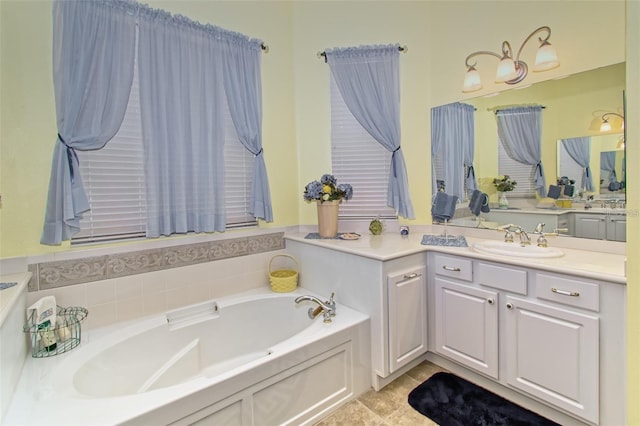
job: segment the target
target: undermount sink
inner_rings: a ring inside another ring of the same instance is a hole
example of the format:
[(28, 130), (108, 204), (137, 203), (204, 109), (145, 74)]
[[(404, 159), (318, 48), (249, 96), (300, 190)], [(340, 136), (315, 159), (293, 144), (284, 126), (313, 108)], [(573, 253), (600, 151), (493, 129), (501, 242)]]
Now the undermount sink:
[(529, 245), (522, 245), (518, 242), (508, 242), (492, 240), (487, 240), (474, 243), (472, 247), (475, 251), (491, 254), (513, 257), (536, 258), (552, 258), (564, 256), (564, 252), (557, 248), (553, 247), (540, 247), (534, 244), (535, 242)]

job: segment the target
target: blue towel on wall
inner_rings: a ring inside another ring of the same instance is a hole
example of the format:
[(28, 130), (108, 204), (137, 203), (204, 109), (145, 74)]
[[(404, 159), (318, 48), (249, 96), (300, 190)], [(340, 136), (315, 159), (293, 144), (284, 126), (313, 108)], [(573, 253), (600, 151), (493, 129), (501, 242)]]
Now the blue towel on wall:
[(437, 192), (434, 198), (431, 211), (432, 213), (432, 217), (434, 220), (441, 221), (450, 220), (454, 216), (458, 197), (453, 195), (449, 195), (443, 192)]

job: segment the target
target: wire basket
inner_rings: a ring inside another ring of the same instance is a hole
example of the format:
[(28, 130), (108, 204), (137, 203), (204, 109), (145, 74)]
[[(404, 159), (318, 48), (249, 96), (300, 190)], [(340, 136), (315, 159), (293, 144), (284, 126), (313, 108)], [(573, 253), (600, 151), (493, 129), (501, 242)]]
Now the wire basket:
[(57, 305), (57, 312), (56, 325), (52, 327), (40, 328), (35, 322), (36, 311), (33, 310), (24, 327), (24, 332), (28, 333), (30, 338), (32, 353), (32, 357), (37, 358), (49, 357), (67, 352), (79, 345), (81, 341), (81, 322), (88, 316), (88, 309), (81, 307), (72, 307), (64, 308)]
[(269, 271), (270, 283), (272, 291), (281, 293), (294, 291), (297, 287), (298, 279), (298, 273), (296, 270), (288, 269), (281, 269), (273, 271), (272, 268), (272, 262), (279, 257), (285, 257), (291, 259), (295, 264), (297, 269), (299, 269), (296, 259), (291, 256), (282, 254), (283, 255), (277, 255), (272, 258), (269, 263)]

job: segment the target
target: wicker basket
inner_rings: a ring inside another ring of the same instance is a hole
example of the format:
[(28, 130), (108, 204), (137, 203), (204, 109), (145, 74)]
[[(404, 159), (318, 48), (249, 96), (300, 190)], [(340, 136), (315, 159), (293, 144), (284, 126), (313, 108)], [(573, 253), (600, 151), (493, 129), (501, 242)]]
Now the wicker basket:
[(291, 269), (281, 269), (273, 271), (272, 268), (272, 262), (279, 257), (285, 257), (291, 259), (295, 264), (298, 270), (298, 264), (295, 258), (291, 256), (282, 254), (283, 255), (277, 255), (272, 258), (269, 263), (269, 271), (270, 283), (272, 291), (281, 293), (294, 291), (297, 287), (298, 279), (298, 271)]

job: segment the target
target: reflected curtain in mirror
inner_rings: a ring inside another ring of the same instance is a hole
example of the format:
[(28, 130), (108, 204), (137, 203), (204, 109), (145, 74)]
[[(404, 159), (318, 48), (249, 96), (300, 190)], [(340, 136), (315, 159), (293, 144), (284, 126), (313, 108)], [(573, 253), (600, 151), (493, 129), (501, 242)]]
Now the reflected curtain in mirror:
[(438, 191), (437, 180), (444, 181), (445, 192), (462, 200), (466, 199), (465, 194), (465, 182), (467, 193), (472, 193), (477, 187), (473, 163), (474, 157), (474, 106), (458, 102), (437, 107), (431, 109), (431, 126), (432, 190), (434, 194)]
[(590, 163), (591, 137), (577, 137), (575, 138), (562, 139), (562, 143), (564, 148), (571, 158), (583, 169), (582, 172), (581, 184), (580, 188), (589, 192), (593, 192), (593, 185), (592, 174), (589, 163)]
[(600, 166), (601, 170), (603, 170), (609, 173), (608, 182), (617, 182), (617, 176), (615, 168), (616, 162), (615, 151), (601, 152)]
[(534, 106), (527, 106), (517, 107), (500, 110), (496, 112), (497, 126), (499, 139), (508, 156), (519, 163), (535, 166), (533, 180), (537, 193), (542, 197), (546, 197), (546, 185), (541, 158), (542, 110), (542, 106), (538, 105)]

